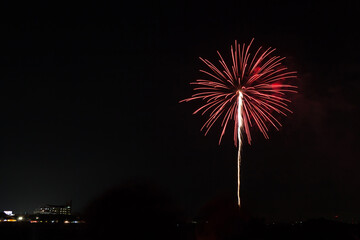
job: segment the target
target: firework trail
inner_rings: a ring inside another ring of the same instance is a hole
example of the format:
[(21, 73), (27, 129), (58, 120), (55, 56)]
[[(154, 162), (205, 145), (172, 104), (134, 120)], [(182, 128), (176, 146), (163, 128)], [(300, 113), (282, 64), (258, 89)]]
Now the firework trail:
[(235, 40), (235, 45), (231, 47), (232, 66), (228, 66), (219, 52), (218, 53), (221, 70), (212, 63), (206, 59), (200, 58), (211, 71), (199, 70), (207, 76), (207, 79), (199, 79), (190, 84), (197, 86), (193, 89), (197, 92), (190, 97), (179, 102), (185, 102), (200, 99), (205, 101), (203, 105), (194, 112), (194, 114), (202, 111), (202, 115), (208, 112), (210, 116), (201, 129), (206, 129), (205, 136), (217, 120), (221, 119), (221, 132), (219, 141), (219, 145), (230, 121), (234, 120), (234, 143), (238, 148), (238, 161), (237, 165), (238, 173), (238, 182), (237, 195), (239, 208), (241, 206), (240, 197), (240, 176), (242, 133), (242, 129), (244, 129), (248, 143), (251, 144), (251, 139), (250, 128), (257, 127), (266, 139), (269, 138), (268, 134), (269, 126), (273, 126), (277, 131), (281, 125), (277, 117), (292, 112), (287, 108), (290, 101), (287, 97), (287, 93), (296, 93), (296, 86), (284, 83), (290, 80), (296, 78), (296, 72), (290, 71), (281, 64), (285, 57), (271, 56), (275, 50), (270, 47), (264, 51), (260, 46), (252, 57), (249, 50), (253, 41), (253, 39), (248, 46), (239, 44)]
[(238, 131), (238, 142), (239, 140), (238, 147), (238, 158), (237, 165), (238, 183), (237, 187), (238, 191), (237, 192), (238, 204), (239, 208), (241, 206), (240, 197), (240, 175), (241, 157), (241, 147), (242, 143), (241, 134), (241, 129), (243, 124), (242, 111), (242, 102), (243, 96), (241, 92), (242, 91), (238, 91), (239, 96), (238, 97), (237, 118), (238, 128), (237, 133)]

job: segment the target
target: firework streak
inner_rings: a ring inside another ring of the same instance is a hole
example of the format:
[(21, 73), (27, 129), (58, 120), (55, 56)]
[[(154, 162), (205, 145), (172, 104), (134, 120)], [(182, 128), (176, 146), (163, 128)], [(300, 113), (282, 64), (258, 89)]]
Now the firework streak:
[(209, 117), (201, 129), (206, 129), (205, 136), (217, 120), (221, 121), (221, 132), (219, 140), (219, 145), (230, 121), (234, 120), (234, 143), (238, 148), (238, 205), (241, 206), (240, 201), (240, 176), (242, 129), (244, 129), (249, 145), (252, 141), (250, 130), (254, 126), (259, 129), (265, 138), (269, 138), (268, 134), (269, 126), (273, 126), (278, 131), (281, 124), (276, 117), (291, 112), (287, 106), (290, 101), (287, 97), (287, 93), (296, 93), (296, 86), (285, 82), (296, 78), (296, 72), (288, 70), (281, 62), (286, 58), (277, 56), (273, 56), (275, 49), (270, 47), (265, 50), (260, 46), (252, 57), (249, 51), (253, 39), (248, 46), (239, 44), (235, 40), (235, 45), (231, 47), (232, 66), (226, 64), (221, 54), (217, 52), (219, 57), (220, 69), (206, 59), (199, 58), (209, 69), (199, 71), (207, 75), (206, 79), (199, 79), (191, 83), (194, 87), (195, 93), (189, 98), (180, 101), (185, 102), (200, 99), (205, 103), (195, 111), (194, 114), (202, 111), (202, 115), (209, 112)]

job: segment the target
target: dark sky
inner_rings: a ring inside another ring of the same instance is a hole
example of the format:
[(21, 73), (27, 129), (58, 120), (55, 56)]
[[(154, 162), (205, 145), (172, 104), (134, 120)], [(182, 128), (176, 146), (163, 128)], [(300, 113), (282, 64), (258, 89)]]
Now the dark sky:
[(356, 1), (329, 1), (325, 5), (311, 1), (289, 2), (270, 1), (266, 4), (254, 1), (220, 1), (216, 3), (185, 1), (115, 1), (111, 3), (88, 1), (83, 4), (46, 1), (40, 3), (4, 4), (0, 7), (0, 109), (0, 210), (29, 211), (43, 204), (61, 204), (72, 199), (74, 211), (81, 211), (94, 199), (108, 189), (133, 181), (146, 182), (165, 188), (190, 215), (195, 215), (200, 208), (215, 199), (230, 195), (236, 200), (236, 151), (230, 133), (226, 134), (222, 145), (218, 146), (219, 129), (214, 128), (206, 138), (200, 130), (205, 118), (191, 114), (200, 103), (178, 104), (179, 100), (192, 95), (191, 82), (202, 76), (198, 71), (202, 66), (198, 56), (217, 61), (216, 49), (227, 55), (234, 40), (247, 43), (255, 36), (254, 46), (271, 46), (277, 48), (277, 54), (287, 57), (286, 64), (298, 73), (299, 94), (292, 97), (294, 114), (282, 119), (283, 127), (280, 131), (270, 130), (270, 140), (266, 140), (255, 130), (253, 145), (244, 144), (242, 172), (242, 203), (252, 214), (272, 219), (290, 219), (337, 215), (355, 217), (360, 217), (359, 105), (357, 100), (360, 87), (359, 32), (357, 21), (360, 11), (360, 3)]

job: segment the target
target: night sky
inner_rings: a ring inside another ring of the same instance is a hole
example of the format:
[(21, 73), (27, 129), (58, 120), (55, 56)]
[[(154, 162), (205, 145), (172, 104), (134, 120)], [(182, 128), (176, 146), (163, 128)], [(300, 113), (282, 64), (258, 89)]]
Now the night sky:
[(72, 199), (74, 212), (80, 212), (97, 197), (110, 189), (132, 182), (141, 182), (157, 186), (172, 195), (189, 216), (195, 216), (201, 208), (210, 202), (229, 196), (236, 202), (236, 165), (237, 149), (233, 146), (231, 130), (227, 132), (221, 145), (217, 145), (220, 132), (217, 124), (206, 137), (200, 129), (206, 117), (191, 114), (202, 102), (178, 103), (193, 93), (189, 83), (203, 76), (198, 70), (204, 66), (198, 57), (203, 57), (215, 62), (217, 49), (228, 57), (230, 46), (236, 40), (248, 43), (254, 37), (254, 46), (275, 47), (278, 55), (287, 57), (285, 64), (292, 70), (298, 71), (299, 93), (291, 97), (293, 114), (286, 118), (280, 118), (283, 125), (279, 132), (274, 129), (270, 130), (270, 140), (264, 139), (260, 132), (254, 129), (252, 145), (244, 144), (242, 168), (242, 204), (252, 215), (273, 219), (291, 219), (341, 216), (360, 219), (359, 103), (360, 81), (360, 36), (357, 22), (360, 11), (360, 2), (354, 1), (329, 1), (325, 4), (310, 1), (288, 2), (270, 1), (266, 4), (255, 1), (196, 1), (115, 1), (111, 4), (91, 1), (81, 4), (51, 1), (1, 4), (0, 9), (0, 194), (0, 210), (12, 210), (16, 212), (29, 212), (43, 204), (62, 204)]

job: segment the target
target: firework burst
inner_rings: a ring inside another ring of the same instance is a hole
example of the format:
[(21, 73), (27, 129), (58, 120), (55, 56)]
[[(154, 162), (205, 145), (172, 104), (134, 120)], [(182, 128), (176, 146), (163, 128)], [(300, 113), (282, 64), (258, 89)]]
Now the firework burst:
[(200, 99), (205, 103), (195, 111), (194, 114), (201, 112), (203, 114), (208, 113), (209, 117), (201, 129), (206, 129), (205, 135), (207, 134), (216, 121), (221, 121), (221, 132), (219, 141), (219, 145), (229, 123), (234, 120), (234, 143), (238, 148), (238, 204), (240, 208), (240, 176), (242, 132), (244, 130), (249, 144), (251, 144), (251, 136), (250, 129), (254, 126), (258, 128), (265, 138), (269, 138), (268, 133), (269, 127), (272, 126), (278, 130), (281, 124), (276, 117), (292, 112), (287, 106), (290, 101), (287, 97), (287, 93), (296, 93), (296, 86), (285, 83), (289, 80), (296, 78), (296, 72), (288, 70), (282, 63), (285, 57), (273, 56), (275, 49), (270, 47), (264, 50), (261, 46), (252, 57), (249, 51), (253, 41), (248, 45), (235, 43), (231, 48), (232, 66), (227, 65), (221, 54), (217, 52), (219, 57), (220, 69), (208, 60), (200, 57), (200, 59), (209, 69), (199, 71), (206, 75), (207, 79), (199, 79), (191, 83), (194, 87), (195, 93), (189, 98), (180, 101), (185, 102)]

